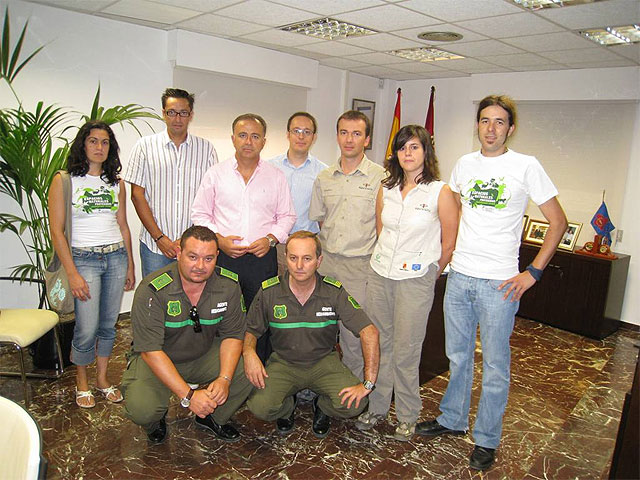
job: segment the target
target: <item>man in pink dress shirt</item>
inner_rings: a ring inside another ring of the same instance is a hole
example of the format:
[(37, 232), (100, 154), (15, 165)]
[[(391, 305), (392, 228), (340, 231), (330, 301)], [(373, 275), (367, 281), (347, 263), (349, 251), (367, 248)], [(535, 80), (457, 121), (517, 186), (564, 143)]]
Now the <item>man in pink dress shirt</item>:
[[(218, 235), (220, 251), (217, 264), (238, 274), (240, 285), (248, 308), (263, 281), (277, 275), (277, 258), (275, 246), (280, 242), (285, 242), (296, 219), (295, 211), (285, 175), (276, 167), (260, 159), (260, 154), (266, 142), (266, 122), (259, 115), (249, 113), (238, 116), (233, 122), (231, 138), (236, 151), (234, 156), (210, 168), (204, 176), (192, 206), (191, 218), (194, 224), (206, 226)], [(269, 356), (264, 337), (258, 346), (258, 355)]]

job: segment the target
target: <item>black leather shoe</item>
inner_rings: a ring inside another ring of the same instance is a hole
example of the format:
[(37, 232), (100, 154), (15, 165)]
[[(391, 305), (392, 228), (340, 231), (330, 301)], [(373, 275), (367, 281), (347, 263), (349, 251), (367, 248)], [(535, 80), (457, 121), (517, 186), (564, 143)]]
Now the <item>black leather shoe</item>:
[(318, 438), (324, 438), (328, 435), (330, 428), (330, 417), (323, 412), (318, 405), (318, 397), (315, 397), (312, 404), (313, 406), (314, 416), (313, 420), (312, 429), (313, 434)]
[(415, 433), (425, 436), (433, 436), (433, 437), (446, 434), (453, 435), (465, 435), (467, 432), (463, 430), (455, 430), (449, 429), (441, 425), (434, 419), (427, 421), (421, 422), (416, 424)]
[(147, 433), (148, 439), (152, 444), (159, 444), (163, 443), (166, 438), (167, 434), (166, 415), (166, 411), (157, 427), (151, 432)]
[(295, 418), (295, 411), (298, 401), (297, 395), (293, 395), (294, 404), (293, 409), (289, 417), (285, 418), (281, 418), (277, 419), (276, 424), (277, 430), (279, 434), (284, 435), (289, 433), (294, 428)]
[(204, 419), (196, 415), (195, 420), (196, 425), (200, 427), (208, 430), (214, 433), (216, 437), (226, 442), (235, 442), (240, 440), (240, 433), (232, 426), (230, 424), (220, 425), (215, 421), (211, 415), (207, 415)]
[(470, 468), (483, 471), (486, 470), (492, 466), (495, 460), (495, 449), (487, 448), (476, 445), (471, 455), (469, 464)]

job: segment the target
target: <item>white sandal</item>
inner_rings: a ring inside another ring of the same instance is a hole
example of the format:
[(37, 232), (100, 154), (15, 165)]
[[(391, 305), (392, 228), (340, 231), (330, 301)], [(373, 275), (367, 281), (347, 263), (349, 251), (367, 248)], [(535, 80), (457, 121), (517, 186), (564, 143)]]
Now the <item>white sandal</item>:
[(103, 394), (107, 401), (114, 403), (119, 403), (123, 401), (123, 397), (118, 387), (114, 385), (110, 385), (108, 388), (102, 389), (96, 386), (96, 390)]
[[(96, 404), (94, 396), (91, 390), (83, 391), (78, 390), (76, 386), (75, 395), (76, 404), (81, 408), (87, 409), (94, 408)], [(81, 403), (81, 399), (88, 399), (88, 403)]]

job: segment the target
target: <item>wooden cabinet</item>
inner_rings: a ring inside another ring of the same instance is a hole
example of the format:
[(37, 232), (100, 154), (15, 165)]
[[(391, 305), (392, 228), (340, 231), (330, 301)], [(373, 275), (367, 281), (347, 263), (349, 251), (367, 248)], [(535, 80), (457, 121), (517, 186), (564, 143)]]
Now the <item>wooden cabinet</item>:
[[(628, 255), (618, 254), (618, 259), (610, 260), (558, 250), (543, 273), (543, 279), (527, 291), (521, 300), (518, 316), (535, 320), (598, 340), (604, 338), (618, 329), (621, 313), (630, 259)], [(520, 271), (533, 261), (540, 247), (523, 243), (520, 249)]]

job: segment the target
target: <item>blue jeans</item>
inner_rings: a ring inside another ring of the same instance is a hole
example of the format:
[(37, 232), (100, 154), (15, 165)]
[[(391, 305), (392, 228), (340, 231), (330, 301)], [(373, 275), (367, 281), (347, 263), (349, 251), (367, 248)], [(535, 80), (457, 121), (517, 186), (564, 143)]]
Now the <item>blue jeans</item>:
[(143, 278), (176, 260), (167, 257), (161, 253), (160, 254), (152, 252), (141, 240), (140, 242), (140, 255), (142, 267), (142, 274)]
[(470, 277), (451, 270), (448, 277), (444, 301), (446, 353), (450, 363), (450, 380), (445, 394), (440, 404), (441, 415), (436, 419), (442, 426), (456, 430), (467, 430), (474, 370), (474, 355), (477, 329), (479, 324), (483, 363), (482, 390), (473, 435), (476, 445), (488, 448), (497, 448), (500, 442), (503, 415), (507, 403), (510, 379), (510, 339), (519, 302), (510, 302), (511, 296), (504, 301), (504, 292), (496, 289), (503, 281)]
[(73, 261), (78, 271), (88, 284), (91, 297), (86, 302), (75, 298), (75, 324), (71, 356), (72, 362), (77, 365), (85, 366), (93, 362), (96, 356), (103, 357), (109, 357), (112, 351), (116, 335), (115, 326), (119, 313), (126, 279), (128, 260), (126, 249), (122, 248), (113, 252), (106, 254), (82, 251), (72, 247)]

